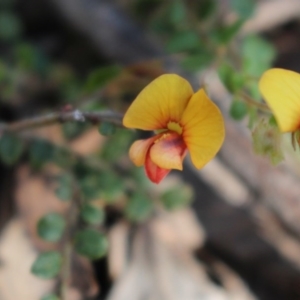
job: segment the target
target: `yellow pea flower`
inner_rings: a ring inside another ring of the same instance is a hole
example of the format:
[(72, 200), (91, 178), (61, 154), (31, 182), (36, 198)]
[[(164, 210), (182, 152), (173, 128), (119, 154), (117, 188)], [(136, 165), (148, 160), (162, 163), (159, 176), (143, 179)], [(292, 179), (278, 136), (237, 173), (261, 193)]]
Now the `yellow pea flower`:
[(269, 106), (273, 113), (277, 121), (279, 127), (282, 132), (297, 132), (300, 128), (300, 74), (289, 70), (281, 69), (277, 68), (273, 68), (265, 72), (262, 76), (259, 82), (259, 88), (265, 100)]
[(136, 166), (145, 166), (145, 170), (146, 174), (151, 181), (158, 184), (172, 169), (182, 170), (182, 163), (188, 149), (189, 150), (192, 162), (196, 168), (201, 168), (214, 157), (220, 148), (223, 142), (225, 133), (223, 117), (219, 109), (208, 97), (203, 89), (194, 93), (190, 84), (183, 78), (174, 74), (166, 74), (157, 78), (143, 89), (128, 109), (123, 119), (123, 125), (128, 128), (135, 128), (145, 130), (150, 130), (158, 133), (152, 137), (144, 140), (138, 140), (134, 142), (129, 151), (129, 155), (131, 159)]

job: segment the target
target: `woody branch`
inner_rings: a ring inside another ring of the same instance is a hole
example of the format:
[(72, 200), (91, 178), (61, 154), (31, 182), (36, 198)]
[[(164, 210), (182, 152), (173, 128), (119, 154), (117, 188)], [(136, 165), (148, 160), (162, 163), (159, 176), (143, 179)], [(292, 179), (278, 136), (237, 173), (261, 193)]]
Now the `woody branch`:
[(0, 133), (7, 132), (18, 132), (26, 130), (45, 126), (50, 125), (57, 123), (72, 122), (89, 122), (93, 124), (98, 124), (102, 122), (109, 122), (115, 124), (116, 126), (123, 127), (122, 122), (123, 115), (119, 113), (112, 111), (107, 111), (87, 112), (75, 109), (77, 110), (65, 111), (51, 113), (41, 116), (37, 116), (30, 118), (10, 123), (0, 123)]

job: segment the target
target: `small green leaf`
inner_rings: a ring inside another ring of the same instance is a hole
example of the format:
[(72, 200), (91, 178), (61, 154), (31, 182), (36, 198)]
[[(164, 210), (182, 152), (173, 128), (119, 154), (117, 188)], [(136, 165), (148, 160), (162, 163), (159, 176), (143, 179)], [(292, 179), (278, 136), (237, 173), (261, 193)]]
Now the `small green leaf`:
[[(68, 104), (76, 102), (76, 99), (78, 99), (78, 97), (81, 97), (83, 89), (84, 83), (73, 74), (73, 77), (70, 78), (69, 81), (65, 81), (60, 87), (60, 90), (61, 96), (65, 104)], [(82, 125), (88, 125), (87, 123), (83, 123)]]
[(7, 76), (9, 72), (8, 73), (8, 68), (6, 64), (2, 61), (0, 59), (0, 82), (2, 87), (4, 85), (6, 80), (7, 80)]
[(106, 85), (107, 83), (119, 75), (122, 69), (118, 66), (115, 65), (111, 66), (103, 67), (92, 72), (88, 77), (86, 83), (84, 87), (84, 91), (88, 93), (94, 92), (94, 91), (99, 89)]
[(46, 55), (41, 51), (37, 48), (33, 47), (31, 44), (27, 43), (21, 43), (16, 45), (14, 49), (14, 55), (16, 62), (18, 68), (25, 71), (31, 71), (33, 70), (38, 73), (42, 76), (46, 76), (48, 74), (49, 70), (50, 63)]
[(128, 130), (118, 129), (114, 135), (106, 141), (105, 145), (102, 147), (101, 154), (102, 158), (106, 161), (111, 162), (115, 162), (127, 152), (132, 141), (133, 133), (133, 132)]
[(34, 69), (36, 52), (32, 45), (24, 43), (20, 43), (22, 44), (17, 45), (15, 49), (14, 50), (14, 56), (18, 63), (18, 67), (23, 70), (30, 70)]
[(153, 203), (147, 196), (140, 192), (136, 192), (129, 200), (127, 204), (125, 209), (125, 213), (128, 218), (129, 219), (135, 222), (141, 222), (147, 219), (151, 214), (154, 208)]
[(50, 242), (54, 242), (58, 241), (61, 237), (64, 231), (65, 227), (65, 221), (62, 216), (56, 213), (49, 213), (40, 219), (38, 223), (37, 228), (39, 236), (45, 240)]
[(50, 294), (48, 295), (47, 295), (41, 298), (41, 300), (60, 300), (60, 298), (54, 294)]
[(85, 204), (81, 209), (80, 213), (81, 217), (87, 224), (94, 225), (98, 225), (103, 223), (104, 221), (105, 215), (103, 210), (98, 208), (93, 205), (89, 204)]
[(20, 35), (22, 28), (21, 24), (18, 17), (14, 14), (8, 11), (4, 11), (0, 12), (0, 39), (7, 41), (12, 40), (16, 38)]
[(200, 20), (204, 20), (210, 17), (215, 11), (217, 7), (216, 2), (215, 0), (203, 0), (199, 1), (196, 1), (197, 7), (196, 11), (197, 15)]
[(245, 81), (241, 74), (238, 73), (232, 66), (225, 62), (220, 66), (218, 70), (218, 74), (222, 82), (228, 90), (230, 93), (234, 93), (241, 89), (244, 85)]
[(74, 123), (68, 122), (63, 124), (62, 129), (64, 136), (69, 140), (71, 140), (79, 136), (83, 133), (85, 132), (85, 131), (89, 126), (89, 124), (85, 123), (77, 123), (79, 122)]
[(168, 16), (171, 23), (175, 25), (178, 25), (178, 23), (183, 22), (186, 16), (186, 10), (182, 0), (172, 0), (174, 1), (170, 2)]
[(52, 144), (47, 141), (39, 140), (34, 140), (30, 145), (29, 149), (29, 153), (30, 161), (33, 167), (39, 168), (43, 166), (46, 162), (48, 162), (52, 160), (53, 154), (54, 149)]
[(197, 50), (200, 48), (201, 44), (200, 39), (196, 33), (189, 31), (185, 32), (181, 32), (176, 34), (171, 37), (166, 47), (169, 52), (173, 53), (180, 52), (188, 50)]
[(101, 186), (102, 188), (102, 192), (101, 194), (106, 203), (112, 203), (116, 201), (124, 192), (124, 179), (123, 181), (121, 177), (116, 174), (115, 173), (106, 171), (106, 172), (100, 175)]
[(249, 18), (254, 14), (255, 8), (255, 4), (256, 4), (254, 0), (230, 0), (230, 4), (233, 10), (241, 16), (239, 17), (246, 18), (244, 19)]
[(248, 110), (247, 105), (243, 102), (239, 100), (235, 99), (234, 99), (231, 104), (230, 110), (229, 112), (232, 118), (236, 120), (240, 120), (244, 118), (247, 114)]
[(222, 44), (228, 44), (233, 37), (238, 33), (244, 23), (244, 20), (242, 19), (238, 19), (232, 24), (231, 25), (219, 28), (214, 32), (214, 36), (213, 36), (217, 43)]
[(64, 174), (58, 177), (58, 187), (55, 192), (57, 197), (61, 200), (64, 201), (70, 201), (72, 198), (72, 193), (73, 195), (72, 189), (73, 191), (72, 184), (72, 176), (71, 176), (68, 174)]
[(263, 39), (257, 36), (248, 36), (244, 41), (242, 45), (243, 67), (245, 74), (255, 77), (259, 77), (266, 69), (270, 68), (276, 54), (274, 47), (270, 43)]
[(56, 165), (62, 168), (68, 168), (72, 166), (76, 161), (76, 159), (74, 156), (68, 149), (57, 146), (56, 146), (53, 151), (53, 155), (52, 160)]
[(278, 125), (275, 117), (274, 116), (273, 114), (269, 119), (269, 123), (271, 126), (278, 127)]
[(64, 103), (67, 104), (74, 103), (80, 96), (82, 92), (82, 88), (83, 84), (82, 80), (80, 80), (78, 74), (68, 65), (58, 65), (52, 64), (50, 70), (49, 68), (48, 77), (56, 83), (59, 88), (59, 91)]
[(142, 187), (146, 189), (149, 188), (150, 184), (151, 184), (147, 176), (146, 176), (144, 168), (135, 168), (135, 167), (130, 170), (130, 175), (134, 181), (138, 184), (139, 187)]
[(102, 195), (102, 188), (101, 183), (100, 176), (95, 176), (92, 174), (84, 177), (79, 181), (81, 192), (82, 192), (85, 199), (89, 201), (91, 201), (100, 198)]
[(113, 135), (116, 131), (116, 126), (113, 124), (109, 122), (102, 122), (99, 127), (99, 132), (104, 136), (109, 136)]
[(178, 186), (164, 192), (161, 197), (162, 202), (166, 209), (171, 210), (177, 209), (182, 207), (190, 203), (193, 195), (192, 189), (190, 187), (186, 186)]
[(197, 71), (202, 69), (206, 67), (211, 63), (213, 59), (213, 55), (210, 53), (204, 51), (195, 54), (191, 54), (185, 57), (181, 62), (182, 67), (188, 70), (193, 71)]
[(106, 255), (108, 250), (108, 241), (104, 234), (101, 233), (93, 229), (85, 229), (80, 231), (76, 233), (74, 244), (76, 251), (80, 254), (93, 260), (98, 259)]
[(77, 169), (75, 169), (76, 175), (80, 184), (80, 188), (85, 200), (92, 201), (101, 198), (107, 202), (111, 203), (118, 199), (119, 196), (123, 194), (124, 190), (124, 183), (122, 179), (115, 172), (107, 170), (103, 171), (103, 172), (87, 170), (81, 166), (77, 166)]
[(63, 261), (62, 256), (59, 252), (55, 251), (51, 251), (47, 252), (41, 253), (35, 261), (31, 269), (31, 272), (35, 275), (41, 278), (46, 279), (50, 279), (55, 277), (59, 274), (62, 264)]
[(23, 151), (24, 147), (22, 141), (15, 135), (7, 133), (4, 133), (0, 140), (0, 157), (4, 163), (8, 165), (12, 165), (17, 162), (17, 161), (20, 157)]

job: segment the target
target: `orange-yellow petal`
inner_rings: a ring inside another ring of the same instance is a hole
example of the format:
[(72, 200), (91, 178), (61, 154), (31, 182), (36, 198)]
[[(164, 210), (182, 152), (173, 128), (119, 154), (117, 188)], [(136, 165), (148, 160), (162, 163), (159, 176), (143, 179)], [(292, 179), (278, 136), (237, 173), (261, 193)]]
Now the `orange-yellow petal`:
[(183, 127), (183, 137), (188, 149), (190, 152), (191, 159), (195, 167), (200, 169), (214, 157), (220, 148), (223, 142), (225, 134), (224, 123), (222, 115), (218, 108), (208, 97), (203, 88), (193, 95), (193, 96), (189, 102), (187, 107), (182, 117), (181, 124)]
[(260, 90), (265, 100), (273, 112), (281, 131), (284, 132), (291, 132), (299, 129), (300, 125), (300, 74), (292, 71), (282, 69), (278, 69), (274, 68), (267, 71), (263, 74), (260, 80), (259, 85)]
[(151, 160), (149, 152), (148, 152), (146, 156), (145, 165), (145, 171), (148, 178), (154, 183), (158, 184), (158, 183), (172, 170), (168, 169), (161, 168), (158, 166)]
[(166, 133), (162, 135), (160, 139), (156, 140), (154, 144), (150, 149), (150, 158), (155, 164), (161, 168), (168, 169), (175, 169), (182, 170), (182, 163), (184, 155), (186, 148), (186, 146), (181, 136), (176, 133)]
[(175, 74), (165, 74), (157, 78), (144, 88), (130, 106), (125, 114), (123, 121), (124, 126), (130, 128), (135, 128), (145, 130), (154, 130), (167, 128), (167, 123), (170, 121), (179, 121), (188, 102), (193, 93), (191, 85), (183, 78)]
[(129, 152), (129, 156), (132, 161), (136, 166), (140, 166), (144, 165), (147, 152), (148, 152), (149, 148), (159, 136), (153, 136), (153, 137), (146, 139), (142, 140), (138, 140), (133, 143), (130, 148)]

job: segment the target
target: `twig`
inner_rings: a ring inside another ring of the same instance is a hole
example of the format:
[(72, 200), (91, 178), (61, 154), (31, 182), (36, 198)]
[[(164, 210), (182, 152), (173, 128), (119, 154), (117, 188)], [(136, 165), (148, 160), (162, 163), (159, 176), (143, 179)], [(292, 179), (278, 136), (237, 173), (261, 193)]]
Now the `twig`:
[(123, 115), (119, 113), (111, 111), (85, 112), (78, 110), (74, 110), (72, 111), (65, 111), (55, 113), (51, 113), (43, 116), (38, 116), (18, 121), (11, 123), (4, 123), (0, 124), (0, 132), (18, 132), (26, 130), (49, 125), (57, 123), (72, 122), (88, 122), (96, 124), (106, 121), (106, 122), (110, 122), (118, 126), (123, 127), (122, 122)]
[(67, 298), (68, 288), (70, 284), (71, 278), (72, 258), (72, 243), (69, 241), (67, 241), (64, 247), (63, 252), (63, 265), (61, 273), (60, 284), (60, 288), (59, 293), (62, 300), (66, 300)]
[(59, 294), (61, 300), (66, 300), (69, 287), (70, 287), (72, 279), (72, 270), (73, 248), (73, 242), (74, 234), (78, 226), (79, 222), (79, 216), (80, 202), (80, 197), (79, 192), (76, 186), (74, 184), (74, 190), (72, 202), (70, 203), (70, 207), (68, 212), (66, 216), (66, 220), (67, 226), (64, 234), (62, 248), (63, 264), (60, 276), (59, 285)]
[(248, 95), (246, 93), (240, 92), (239, 91), (238, 96), (239, 96), (248, 104), (251, 106), (253, 106), (265, 112), (271, 113), (271, 111), (269, 107), (266, 104), (258, 102), (253, 99)]

